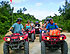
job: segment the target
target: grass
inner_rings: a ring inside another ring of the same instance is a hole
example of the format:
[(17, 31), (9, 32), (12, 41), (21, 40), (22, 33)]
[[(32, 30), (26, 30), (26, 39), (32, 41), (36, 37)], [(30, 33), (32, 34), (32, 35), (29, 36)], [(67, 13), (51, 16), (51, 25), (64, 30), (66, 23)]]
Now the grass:
[(2, 43), (4, 41), (3, 38), (5, 35), (0, 35), (0, 43)]

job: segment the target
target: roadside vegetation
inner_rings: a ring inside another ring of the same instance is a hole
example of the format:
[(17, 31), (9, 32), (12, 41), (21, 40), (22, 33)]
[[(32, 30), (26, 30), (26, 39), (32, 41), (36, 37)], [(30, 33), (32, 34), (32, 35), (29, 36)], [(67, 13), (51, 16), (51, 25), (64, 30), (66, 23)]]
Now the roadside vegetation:
[(66, 31), (70, 32), (70, 2), (69, 2), (66, 0), (65, 1), (65, 5), (62, 6), (64, 7), (59, 7), (59, 9), (58, 10), (61, 15), (59, 17), (56, 13), (55, 16), (52, 17), (52, 16), (45, 17), (47, 18), (42, 20), (43, 23), (45, 19), (46, 20), (48, 18), (53, 18), (54, 22), (58, 24), (57, 25), (63, 29), (64, 30), (68, 30)]

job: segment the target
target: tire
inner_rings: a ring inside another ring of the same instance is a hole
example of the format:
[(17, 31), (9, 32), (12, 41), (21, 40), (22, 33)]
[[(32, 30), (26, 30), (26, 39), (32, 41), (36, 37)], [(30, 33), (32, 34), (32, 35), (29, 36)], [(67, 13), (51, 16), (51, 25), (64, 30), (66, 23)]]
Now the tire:
[(31, 36), (32, 43), (33, 41), (34, 43), (34, 38), (35, 38), (33, 33)]
[(24, 48), (24, 54), (29, 54), (29, 42), (27, 41), (25, 41)]
[(34, 39), (36, 39), (36, 35), (34, 33)]
[(65, 40), (61, 46), (61, 54), (68, 54), (68, 46), (66, 41)]
[(41, 43), (42, 38), (42, 34), (40, 34), (39, 36), (39, 40)]
[(5, 54), (9, 54), (9, 48), (7, 44), (6, 46), (6, 41), (3, 46), (3, 53)]
[(44, 41), (41, 41), (41, 54), (46, 54), (46, 49)]

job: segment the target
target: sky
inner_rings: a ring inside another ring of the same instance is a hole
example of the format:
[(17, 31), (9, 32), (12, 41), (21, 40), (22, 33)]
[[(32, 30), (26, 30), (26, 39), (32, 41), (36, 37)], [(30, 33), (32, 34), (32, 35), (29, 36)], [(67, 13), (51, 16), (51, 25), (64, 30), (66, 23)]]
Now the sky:
[[(16, 11), (19, 10), (19, 9), (24, 7), (28, 10), (23, 13), (27, 14), (28, 14), (28, 13), (35, 16), (37, 19), (41, 20), (47, 18), (45, 17), (52, 15), (50, 16), (54, 16), (54, 13), (58, 15), (60, 15), (60, 13), (58, 11), (59, 7), (63, 5), (64, 5), (65, 0), (12, 0), (12, 2), (11, 6), (14, 7), (14, 12), (18, 12)], [(0, 0), (1, 1), (11, 1), (9, 0)], [(69, 1), (70, 0), (68, 0), (68, 1)]]

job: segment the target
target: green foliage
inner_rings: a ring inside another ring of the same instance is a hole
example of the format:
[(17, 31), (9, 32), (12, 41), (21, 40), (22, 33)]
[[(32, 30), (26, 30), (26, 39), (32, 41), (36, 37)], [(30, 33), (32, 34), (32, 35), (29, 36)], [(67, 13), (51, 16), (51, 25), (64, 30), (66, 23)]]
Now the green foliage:
[(3, 38), (5, 35), (0, 35), (0, 43), (2, 43), (4, 41)]
[(22, 12), (24, 9), (24, 11), (28, 10), (24, 7), (23, 9), (22, 11), (21, 7), (19, 11), (16, 12), (18, 13), (13, 13), (14, 8), (13, 6), (11, 10), (11, 7), (8, 1), (2, 1), (0, 4), (0, 34), (4, 35), (5, 34), (6, 34), (9, 29), (12, 25), (12, 12), (13, 14), (13, 22), (15, 23), (17, 19), (18, 18), (22, 18), (23, 19), (22, 24), (24, 21), (24, 25), (27, 21), (28, 20), (33, 21), (34, 22), (38, 20), (38, 21), (40, 21), (33, 16), (34, 15), (26, 14), (22, 13)]
[[(51, 17), (51, 16), (46, 17), (46, 19), (49, 18), (53, 18), (54, 22), (57, 23), (58, 26), (64, 30), (66, 30), (70, 32), (70, 3), (66, 0), (65, 1), (65, 5), (63, 5), (63, 8), (59, 7), (59, 10), (58, 10), (61, 15), (59, 16), (58, 17), (55, 13), (55, 16)], [(44, 23), (45, 18), (44, 20), (42, 20)]]

